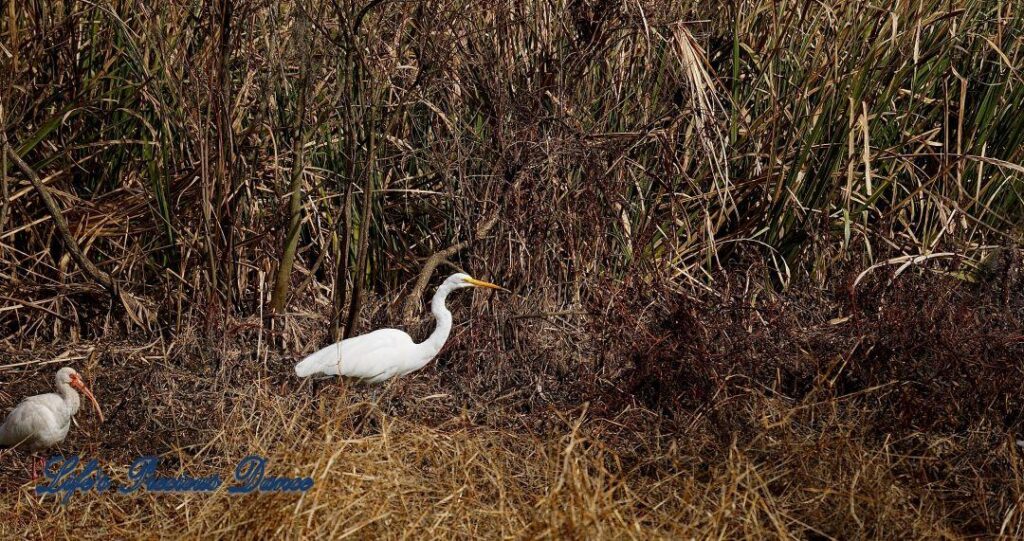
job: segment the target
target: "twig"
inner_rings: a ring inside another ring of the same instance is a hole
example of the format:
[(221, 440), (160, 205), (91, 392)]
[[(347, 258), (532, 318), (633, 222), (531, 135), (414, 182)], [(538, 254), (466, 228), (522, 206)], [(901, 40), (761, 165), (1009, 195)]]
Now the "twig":
[(0, 234), (2, 234), (7, 218), (10, 198), (7, 174), (8, 165), (6, 152), (0, 152)]
[(562, 310), (564, 311), (544, 312), (540, 312), (514, 315), (509, 318), (510, 320), (535, 319), (539, 319), (551, 317), (558, 317), (578, 315), (587, 315), (588, 312), (576, 310)]
[(54, 316), (67, 322), (74, 324), (76, 321), (69, 317), (54, 311), (39, 304), (34, 302), (1, 295), (0, 296), (0, 300), (14, 303), (25, 307), (34, 308)]
[(38, 192), (55, 224), (64, 243), (72, 257), (88, 276), (108, 290), (113, 298), (120, 298), (118, 285), (110, 275), (100, 269), (87, 258), (81, 250), (76, 240), (71, 234), (66, 221), (61, 211), (38, 175), (14, 150), (10, 145), (5, 134), (0, 133), (1, 140), (5, 153), (18, 168), (28, 177), (34, 188)]
[[(0, 149), (0, 237), (6, 224), (10, 201), (9, 188), (7, 176), (8, 167), (7, 154)], [(0, 133), (6, 134), (3, 119), (3, 107), (0, 105)], [(6, 143), (6, 137), (2, 140)]]

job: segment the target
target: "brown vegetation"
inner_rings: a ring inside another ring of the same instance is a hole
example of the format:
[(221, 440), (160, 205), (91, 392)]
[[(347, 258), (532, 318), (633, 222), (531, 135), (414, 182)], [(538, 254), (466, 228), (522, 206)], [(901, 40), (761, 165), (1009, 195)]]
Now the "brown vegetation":
[[(102, 426), (83, 411), (62, 450), (99, 459), (118, 477), (139, 454), (159, 455), (166, 474), (227, 475), (242, 455), (264, 453), (276, 475), (313, 475), (317, 485), (306, 495), (78, 495), (65, 507), (34, 495), (18, 452), (0, 452), (0, 535), (116, 537), (278, 536), (596, 538), (939, 538), (1024, 537), (1024, 279), (1021, 271), (1024, 159), (1024, 7), (1015, 2), (734, 2), (724, 6), (682, 2), (346, 2), (26, 2), (0, 3), (0, 126), (10, 145), (0, 165), (0, 411), (47, 387), (56, 365), (73, 364), (86, 375), (109, 416)], [(452, 297), (456, 326), (441, 356), (425, 370), (380, 387), (293, 378), (294, 360), (339, 337), (413, 319), (433, 268), (433, 284), (454, 266), (507, 286), (513, 294)]]

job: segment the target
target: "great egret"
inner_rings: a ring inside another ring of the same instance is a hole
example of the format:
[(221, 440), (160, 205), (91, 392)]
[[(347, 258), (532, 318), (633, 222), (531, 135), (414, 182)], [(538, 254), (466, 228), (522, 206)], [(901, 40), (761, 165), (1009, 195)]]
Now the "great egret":
[[(18, 447), (26, 449), (34, 455), (39, 451), (53, 446), (63, 441), (68, 433), (72, 417), (77, 413), (80, 407), (80, 398), (78, 392), (82, 392), (92, 403), (102, 423), (103, 415), (95, 398), (80, 376), (73, 368), (64, 367), (57, 372), (55, 380), (58, 393), (46, 393), (25, 398), (10, 412), (0, 427), (0, 447)], [(34, 458), (32, 473), (34, 480), (37, 476), (37, 464)]]
[(468, 287), (480, 287), (494, 289), (504, 289), (494, 284), (475, 279), (466, 274), (458, 273), (450, 276), (440, 285), (431, 302), (431, 310), (437, 321), (436, 330), (423, 342), (418, 344), (406, 333), (397, 329), (382, 329), (344, 340), (326, 347), (302, 359), (295, 367), (296, 376), (305, 377), (314, 375), (345, 376), (359, 379), (374, 383), (383, 381), (395, 376), (407, 374), (423, 367), (437, 355), (448, 338), (452, 323), (452, 315), (445, 305), (446, 298), (452, 290)]

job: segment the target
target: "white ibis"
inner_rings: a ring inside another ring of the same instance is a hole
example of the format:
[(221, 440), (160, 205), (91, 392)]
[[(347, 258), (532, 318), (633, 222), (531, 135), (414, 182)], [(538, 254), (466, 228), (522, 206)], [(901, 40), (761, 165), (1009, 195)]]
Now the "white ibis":
[[(0, 427), (0, 448), (18, 447), (28, 450), (35, 458), (37, 452), (60, 443), (64, 440), (69, 430), (72, 417), (78, 412), (80, 405), (79, 391), (85, 394), (91, 401), (102, 423), (103, 415), (94, 396), (86, 386), (80, 375), (73, 368), (64, 367), (57, 372), (55, 380), (57, 392), (31, 396), (21, 401), (8, 415)], [(33, 459), (33, 480), (38, 476), (36, 459)]]
[(423, 367), (437, 355), (448, 338), (452, 323), (452, 315), (445, 305), (446, 296), (453, 290), (468, 287), (480, 287), (494, 289), (505, 289), (492, 283), (477, 280), (465, 274), (457, 273), (446, 279), (438, 289), (431, 302), (431, 310), (437, 321), (437, 326), (428, 339), (417, 345), (407, 333), (397, 329), (382, 329), (344, 340), (326, 347), (302, 359), (295, 367), (296, 376), (303, 377), (315, 375), (344, 376), (360, 379), (373, 383), (384, 381), (394, 376), (407, 374)]

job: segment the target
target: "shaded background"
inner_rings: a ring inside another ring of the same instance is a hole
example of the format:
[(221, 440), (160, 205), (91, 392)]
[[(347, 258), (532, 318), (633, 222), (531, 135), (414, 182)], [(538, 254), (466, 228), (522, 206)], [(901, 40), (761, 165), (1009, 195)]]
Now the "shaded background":
[[(494, 431), (498, 456), (524, 455), (518, 437), (557, 449), (577, 418), (595, 418), (576, 496), (595, 492), (586, 474), (617, 462), (609, 476), (627, 491), (601, 504), (567, 497), (569, 509), (598, 509), (590, 519), (551, 513), (552, 530), (523, 530), (472, 519), (454, 531), (567, 535), (601, 523), (633, 533), (632, 522), (613, 518), (618, 506), (661, 535), (761, 535), (840, 536), (1020, 534), (1024, 290), (1020, 272), (1024, 177), (1024, 29), (1019, 2), (464, 2), (67, 2), (0, 3), (0, 125), (12, 148), (4, 157), (0, 219), (0, 396), (5, 407), (48, 385), (54, 362), (79, 362), (91, 375), (111, 415), (105, 427), (73, 434), (68, 443), (126, 464), (138, 453), (174, 454), (182, 469), (211, 463), (191, 454), (207, 445), (228, 457), (253, 436), (245, 408), (298, 412), (325, 423), (323, 401), (339, 394), (330, 384), (298, 388), (289, 376), (294, 360), (344, 335), (397, 324), (423, 334), (425, 296), (455, 267), (510, 288), (513, 295), (453, 295), (457, 327), (435, 367), (386, 389), (342, 391), (412, 425), (413, 446), (450, 436), (453, 417)], [(278, 428), (297, 465), (319, 456), (319, 439), (284, 421)], [(344, 404), (339, 430), (369, 437), (386, 433), (386, 423), (366, 425), (360, 405)], [(765, 503), (734, 523), (719, 512), (738, 501)], [(556, 482), (540, 474), (509, 486), (525, 495)], [(45, 189), (66, 222), (69, 242), (42, 201)], [(274, 512), (216, 500), (238, 515)], [(672, 505), (632, 497), (662, 490)], [(97, 266), (88, 273), (75, 260), (75, 249)], [(506, 505), (543, 506), (525, 496)], [(539, 464), (562, 464), (555, 450)], [(750, 475), (772, 479), (750, 489)]]

